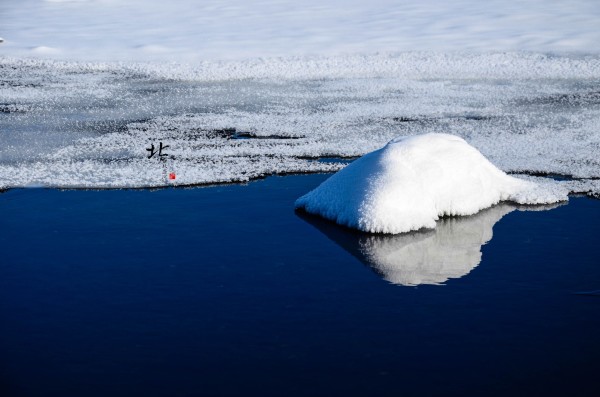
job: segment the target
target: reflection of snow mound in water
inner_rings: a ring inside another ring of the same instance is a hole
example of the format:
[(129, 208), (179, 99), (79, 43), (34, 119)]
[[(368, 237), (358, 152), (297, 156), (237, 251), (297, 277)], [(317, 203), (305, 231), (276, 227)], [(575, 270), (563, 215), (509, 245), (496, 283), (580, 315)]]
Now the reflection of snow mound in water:
[(394, 139), (383, 148), (370, 153), (357, 160), (296, 201), (296, 207), (346, 226), (373, 233), (400, 233), (423, 228), (433, 228), (440, 216), (470, 215), (501, 201), (511, 201), (522, 204), (537, 204), (552, 203), (567, 199), (567, 192), (509, 176), (490, 163), (482, 154), (459, 137), (446, 134), (425, 134), (420, 136)]
[(453, 278), (459, 278), (467, 274), (481, 262), (481, 246), (491, 240), (493, 235), (492, 228), (503, 216), (513, 211), (516, 207), (506, 204), (502, 204), (485, 210), (473, 216), (445, 218), (439, 221), (434, 231), (405, 234), (394, 236), (368, 236), (360, 239), (359, 245), (366, 262), (381, 274), (383, 278), (394, 284), (408, 285), (431, 284), (439, 284)]
[(317, 217), (299, 211), (297, 214), (361, 261), (372, 268), (383, 278), (393, 284), (412, 286), (424, 284), (441, 284), (450, 279), (463, 277), (472, 271), (482, 260), (481, 247), (493, 238), (493, 226), (505, 215), (517, 209), (526, 211), (535, 210), (546, 210), (554, 208), (558, 205), (517, 207), (507, 203), (502, 203), (470, 216), (444, 218), (438, 221), (435, 229), (419, 231), (396, 235), (370, 235), (346, 229)]

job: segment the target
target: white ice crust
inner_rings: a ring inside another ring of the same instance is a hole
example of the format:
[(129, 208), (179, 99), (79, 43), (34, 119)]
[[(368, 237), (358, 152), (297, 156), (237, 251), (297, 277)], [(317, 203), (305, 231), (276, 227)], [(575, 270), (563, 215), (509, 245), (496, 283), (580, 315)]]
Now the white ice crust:
[[(384, 53), (376, 55), (278, 58), (223, 62), (204, 62), (194, 65), (155, 63), (88, 63), (0, 57), (0, 190), (31, 186), (70, 188), (136, 188), (246, 181), (276, 173), (329, 172), (341, 170), (346, 164), (322, 158), (357, 157), (380, 148), (396, 136), (415, 136), (438, 131), (462, 137), (503, 171), (524, 178), (548, 175), (560, 178), (534, 178), (570, 191), (600, 197), (600, 161), (599, 99), (600, 56), (555, 55), (522, 53), (457, 54), (445, 53)], [(168, 146), (169, 161), (166, 165), (148, 157), (147, 147), (161, 142)], [(177, 173), (175, 181), (165, 177), (171, 172)]]
[(402, 137), (392, 140), (383, 148), (367, 154), (332, 176), (315, 189), (297, 200), (296, 207), (346, 226), (367, 232), (396, 234), (424, 228), (434, 228), (438, 219), (443, 216), (472, 215), (501, 201), (510, 201), (522, 204), (546, 204), (566, 200), (568, 191), (560, 189), (550, 189), (536, 183), (512, 177), (497, 168), (477, 150), (460, 137), (447, 134), (429, 133), (408, 138)]

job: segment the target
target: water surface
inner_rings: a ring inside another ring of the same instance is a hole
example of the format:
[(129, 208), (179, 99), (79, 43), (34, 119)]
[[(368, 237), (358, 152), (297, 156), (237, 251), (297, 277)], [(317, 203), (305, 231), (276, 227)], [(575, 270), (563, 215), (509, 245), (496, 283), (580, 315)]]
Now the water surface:
[[(521, 211), (505, 205), (471, 218), (445, 220), (437, 231), (392, 237), (367, 237), (330, 224), (325, 226), (294, 212), (293, 201), (325, 179), (326, 175), (274, 177), (244, 185), (227, 185), (189, 189), (84, 191), (40, 189), (16, 189), (0, 194), (0, 251), (0, 387), (7, 396), (113, 396), (312, 395), (317, 396), (510, 395), (597, 395), (600, 348), (600, 297), (576, 293), (600, 290), (597, 244), (600, 233), (600, 201), (573, 197), (567, 205), (541, 211)], [(428, 266), (436, 261), (451, 264), (450, 270)]]

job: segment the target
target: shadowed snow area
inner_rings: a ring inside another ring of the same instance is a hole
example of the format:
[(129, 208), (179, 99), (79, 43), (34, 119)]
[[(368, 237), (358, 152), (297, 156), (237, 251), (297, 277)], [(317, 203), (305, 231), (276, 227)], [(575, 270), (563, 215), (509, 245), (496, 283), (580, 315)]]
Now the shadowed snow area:
[[(461, 136), (503, 171), (533, 175), (554, 174), (571, 176), (555, 182), (574, 192), (600, 193), (600, 131), (597, 124), (600, 117), (600, 60), (599, 56), (549, 55), (518, 53), (464, 54), (424, 53), (387, 54), (259, 59), (243, 61), (204, 61), (193, 65), (157, 63), (88, 63), (0, 57), (0, 188), (27, 186), (80, 187), (143, 187), (240, 181), (275, 173), (333, 171), (341, 169), (345, 163), (317, 161), (321, 157), (355, 157), (380, 148), (393, 138), (435, 132)], [(167, 160), (148, 159), (148, 148), (164, 143)], [(173, 171), (177, 179), (166, 178)]]

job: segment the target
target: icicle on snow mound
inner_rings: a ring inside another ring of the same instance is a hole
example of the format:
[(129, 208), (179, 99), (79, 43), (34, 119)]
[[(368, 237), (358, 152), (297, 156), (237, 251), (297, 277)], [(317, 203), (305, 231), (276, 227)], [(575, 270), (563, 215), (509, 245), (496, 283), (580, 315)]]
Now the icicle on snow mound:
[(363, 156), (332, 176), (315, 189), (297, 200), (295, 204), (296, 208), (318, 215), (342, 225), (373, 233), (400, 233), (423, 228), (434, 228), (440, 216), (472, 215), (501, 201), (510, 201), (522, 204), (547, 204), (566, 200), (568, 192), (510, 176), (498, 169), (477, 150), (460, 137), (447, 134), (431, 133), (417, 136), (396, 138), (380, 149)]

